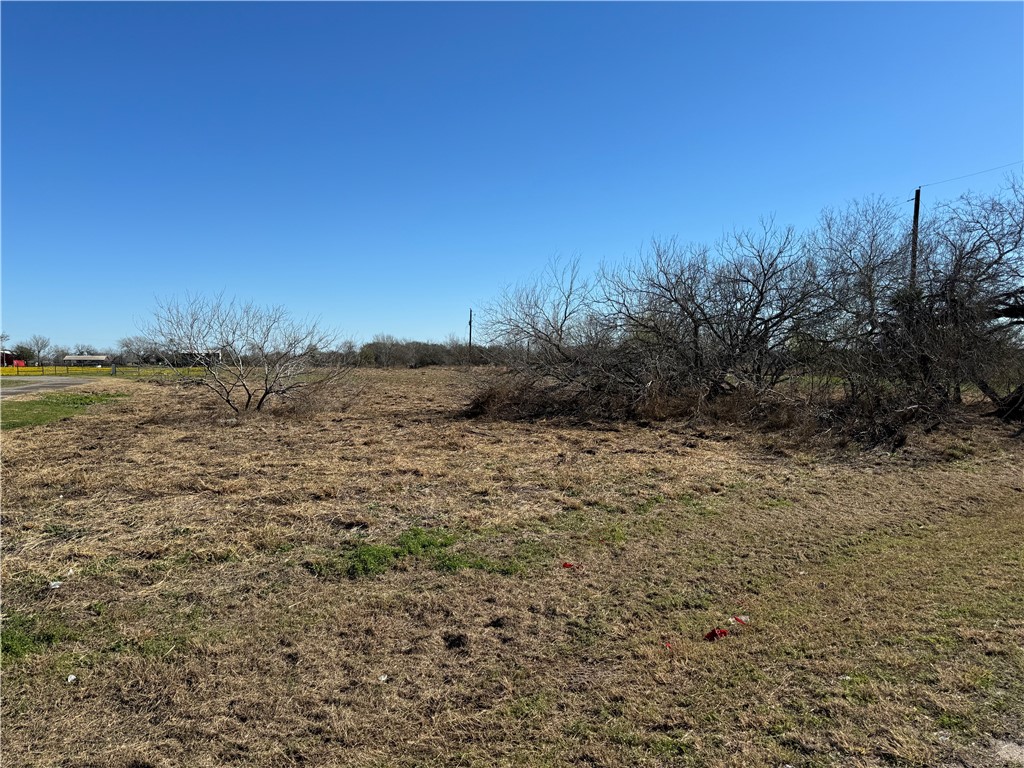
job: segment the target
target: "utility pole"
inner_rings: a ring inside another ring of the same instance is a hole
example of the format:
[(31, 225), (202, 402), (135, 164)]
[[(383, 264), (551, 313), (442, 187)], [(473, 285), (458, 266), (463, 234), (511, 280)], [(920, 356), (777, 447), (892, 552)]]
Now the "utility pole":
[(925, 386), (932, 386), (931, 359), (924, 346), (922, 319), (918, 298), (917, 287), (919, 223), (921, 188), (915, 189), (914, 204), (914, 211), (912, 231), (910, 272), (909, 279), (909, 292), (907, 309), (908, 313), (906, 318), (911, 342), (918, 350), (917, 356), (921, 379), (921, 383)]
[(472, 335), (473, 317), (473, 313), (470, 307), (469, 314), (469, 321), (468, 325), (469, 329), (469, 334), (468, 345), (471, 350), (472, 346)]
[(918, 241), (921, 188), (919, 187), (915, 190), (914, 203), (914, 208), (912, 234), (909, 285), (912, 291), (916, 288), (917, 280)]

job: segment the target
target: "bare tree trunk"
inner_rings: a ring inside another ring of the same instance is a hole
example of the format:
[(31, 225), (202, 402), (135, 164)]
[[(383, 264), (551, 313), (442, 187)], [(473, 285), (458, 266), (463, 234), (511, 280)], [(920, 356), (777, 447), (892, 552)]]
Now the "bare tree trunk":
[(1005, 397), (1001, 397), (987, 382), (979, 380), (976, 383), (979, 388), (996, 406), (994, 410), (985, 414), (987, 416), (994, 416), (1006, 421), (1024, 420), (1024, 383), (1018, 385), (1016, 389)]

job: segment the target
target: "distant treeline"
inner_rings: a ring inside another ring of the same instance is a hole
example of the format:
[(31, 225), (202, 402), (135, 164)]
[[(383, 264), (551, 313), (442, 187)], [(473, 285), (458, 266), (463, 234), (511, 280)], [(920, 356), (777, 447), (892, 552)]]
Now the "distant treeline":
[[(334, 348), (317, 350), (315, 356), (318, 363), (327, 366), (349, 366), (391, 368), (417, 368), (429, 366), (456, 366), (489, 364), (502, 357), (498, 350), (476, 345), (470, 346), (467, 342), (453, 338), (443, 343), (410, 340), (382, 334), (374, 337), (372, 341), (359, 345), (351, 341), (343, 341)], [(163, 364), (188, 365), (187, 358), (203, 356), (185, 352), (168, 350), (143, 335), (123, 338), (114, 354), (116, 362), (123, 365), (159, 365)]]
[[(452, 340), (442, 343), (401, 339), (388, 335), (377, 335), (372, 341), (362, 345), (347, 341), (333, 349), (317, 350), (317, 360), (324, 365), (334, 365), (391, 368), (417, 368), (429, 366), (460, 366), (489, 364), (503, 358), (503, 352), (493, 347), (470, 346), (464, 341)], [(217, 350), (194, 352), (164, 349), (158, 344), (142, 336), (122, 338), (117, 348), (102, 349), (84, 344), (67, 347), (54, 346), (34, 347), (25, 342), (14, 345), (9, 355), (11, 359), (25, 360), (34, 365), (63, 365), (66, 355), (110, 355), (115, 365), (163, 365), (186, 366), (200, 358), (217, 354)]]
[(463, 340), (451, 339), (444, 343), (425, 342), (399, 339), (389, 335), (378, 335), (370, 342), (362, 345), (357, 351), (353, 350), (353, 360), (355, 364), (361, 366), (415, 368), (430, 366), (456, 366), (488, 364), (501, 357), (499, 350), (483, 347), (478, 345), (470, 346)]

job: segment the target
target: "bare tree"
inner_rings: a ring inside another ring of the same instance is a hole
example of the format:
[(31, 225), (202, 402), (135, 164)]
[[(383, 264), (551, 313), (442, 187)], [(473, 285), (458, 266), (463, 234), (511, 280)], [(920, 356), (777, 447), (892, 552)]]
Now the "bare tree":
[(338, 340), (337, 334), (321, 329), (316, 320), (297, 320), (282, 306), (265, 306), (217, 297), (188, 296), (183, 300), (169, 300), (158, 304), (153, 322), (145, 335), (160, 349), (166, 363), (184, 375), (190, 375), (194, 367), (203, 370), (202, 382), (213, 391), (236, 413), (253, 410), (260, 411), (271, 401), (293, 399), (306, 395), (337, 379), (343, 372), (332, 352)]
[(53, 361), (54, 365), (63, 365), (65, 357), (72, 354), (70, 348), (59, 345), (54, 345), (50, 350), (50, 356)]
[(793, 369), (796, 341), (809, 333), (820, 312), (819, 288), (815, 266), (792, 228), (779, 228), (768, 218), (757, 231), (738, 231), (712, 248), (699, 243), (680, 245), (676, 240), (654, 241), (637, 262), (601, 272), (604, 308), (618, 329), (616, 358), (625, 364), (619, 369), (622, 382), (634, 373), (633, 388), (642, 387), (648, 402), (684, 397), (696, 403), (740, 388), (759, 396), (780, 382)]
[(594, 311), (595, 294), (592, 284), (580, 276), (579, 259), (574, 259), (566, 265), (555, 261), (549, 263), (540, 277), (530, 283), (522, 284), (505, 292), (488, 310), (486, 330), (491, 339), (496, 340), (507, 346), (552, 362), (573, 360), (573, 349), (584, 340), (587, 323)]
[(30, 337), (27, 344), (32, 350), (36, 365), (43, 365), (43, 358), (45, 354), (49, 349), (51, 345), (51, 341), (48, 337), (37, 334)]
[(357, 364), (358, 360), (358, 349), (354, 341), (350, 339), (345, 339), (340, 342), (332, 359), (333, 363), (345, 366), (353, 366)]
[(664, 396), (685, 389), (699, 389), (708, 382), (708, 319), (704, 305), (711, 277), (707, 247), (700, 244), (681, 245), (674, 239), (664, 241), (653, 241), (647, 253), (641, 253), (637, 262), (602, 270), (601, 279), (604, 305), (616, 323), (621, 344), (632, 351), (632, 368), (639, 376), (637, 383)]
[[(885, 329), (893, 330), (893, 297), (906, 285), (908, 257), (907, 225), (893, 201), (876, 197), (849, 203), (844, 210), (825, 209), (820, 216), (818, 228), (808, 238), (809, 253), (817, 264), (822, 293), (822, 321), (815, 327), (814, 338), (820, 343), (819, 356), (813, 363), (825, 372), (839, 377), (844, 383), (848, 398), (853, 401), (874, 397), (896, 376), (883, 352)], [(890, 335), (889, 351), (897, 349)]]
[[(936, 382), (950, 390), (954, 399), (959, 399), (961, 383), (973, 382), (996, 403), (999, 415), (1024, 416), (1024, 372), (1008, 363), (1024, 346), (1024, 188), (1019, 177), (1011, 177), (1005, 188), (990, 196), (967, 195), (941, 207), (933, 236), (936, 250), (924, 300), (929, 312), (928, 356), (934, 367)], [(1013, 391), (1008, 395), (999, 393), (1000, 388)]]
[(731, 376), (745, 386), (761, 393), (777, 384), (791, 367), (789, 351), (794, 337), (810, 326), (817, 313), (818, 284), (816, 278), (816, 264), (805, 256), (800, 240), (792, 227), (778, 228), (772, 219), (765, 219), (758, 230), (739, 231), (718, 245), (718, 261), (712, 271), (708, 295), (702, 304), (716, 357), (719, 377)]
[(123, 364), (136, 365), (150, 364), (162, 361), (163, 357), (160, 349), (153, 340), (144, 335), (135, 335), (122, 338), (118, 342), (118, 353)]
[(644, 395), (644, 371), (630, 356), (630, 348), (624, 342), (625, 333), (605, 306), (599, 281), (586, 279), (580, 274), (579, 259), (566, 263), (554, 261), (533, 281), (511, 288), (486, 309), (484, 329), (491, 345), (504, 351), (499, 359), (516, 379), (512, 390), (521, 401), (512, 405), (523, 414), (563, 410), (612, 414), (632, 413)]

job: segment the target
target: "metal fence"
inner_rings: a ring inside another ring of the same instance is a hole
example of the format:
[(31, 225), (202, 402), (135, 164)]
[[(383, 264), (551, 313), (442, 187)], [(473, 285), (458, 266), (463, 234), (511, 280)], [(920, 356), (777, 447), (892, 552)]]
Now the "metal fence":
[[(151, 378), (172, 376), (183, 373), (190, 374), (191, 372), (180, 370), (176, 371), (164, 366), (136, 366), (132, 365), (102, 366), (6, 366), (0, 367), (0, 376), (4, 377), (13, 376), (99, 376), (138, 377)], [(200, 369), (195, 369), (196, 375), (202, 375)]]

